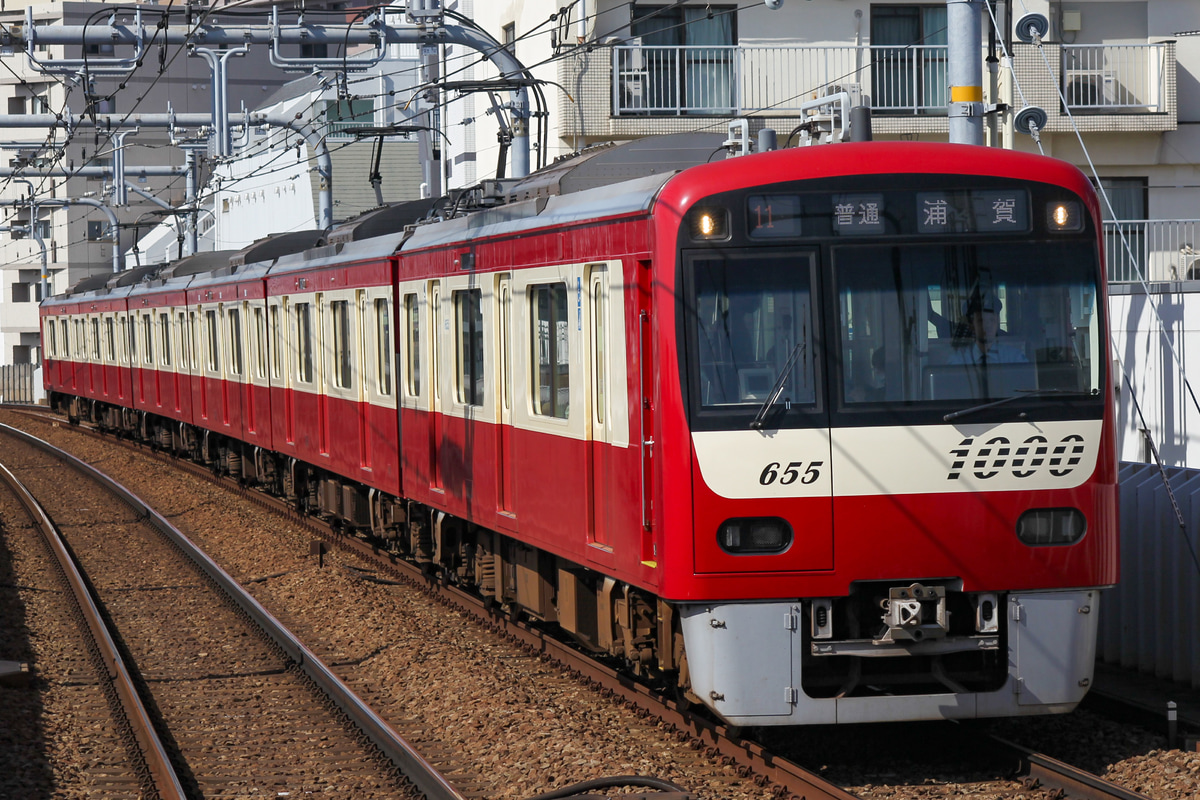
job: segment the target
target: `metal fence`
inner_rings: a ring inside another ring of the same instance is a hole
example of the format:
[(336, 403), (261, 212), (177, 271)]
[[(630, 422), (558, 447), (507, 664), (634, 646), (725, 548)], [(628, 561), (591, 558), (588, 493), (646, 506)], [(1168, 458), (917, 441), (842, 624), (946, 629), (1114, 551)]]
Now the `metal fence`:
[[(945, 115), (947, 99), (947, 45), (906, 46), (873, 45), (832, 47), (810, 46), (644, 46), (629, 44), (612, 48), (612, 108), (615, 115), (730, 115), (769, 110), (785, 113), (797, 111), (801, 102), (852, 84), (871, 97), (873, 110), (884, 114)], [(1062, 88), (1071, 110), (1101, 113), (1165, 111), (1166, 44), (1062, 46)]]
[(1184, 219), (1180, 220), (1128, 220), (1106, 221), (1104, 227), (1108, 280), (1114, 283), (1138, 283), (1144, 281), (1200, 280), (1200, 220)]
[(1096, 113), (1165, 112), (1167, 46), (1161, 43), (1124, 45), (1062, 45), (1062, 86), (1067, 105), (1072, 111), (1086, 111)]
[(35, 403), (37, 398), (35, 381), (36, 373), (36, 367), (32, 364), (19, 364), (13, 365), (0, 366), (0, 402), (11, 403)]
[(1185, 520), (1185, 529), (1181, 529), (1159, 470), (1153, 464), (1123, 463), (1119, 472), (1121, 578), (1117, 587), (1104, 593), (1100, 605), (1100, 632), (1097, 655), (1103, 662), (1200, 689), (1200, 626), (1196, 625), (1195, 612), (1200, 606), (1200, 567), (1195, 559), (1200, 547), (1200, 470), (1170, 468), (1166, 471), (1176, 500)]

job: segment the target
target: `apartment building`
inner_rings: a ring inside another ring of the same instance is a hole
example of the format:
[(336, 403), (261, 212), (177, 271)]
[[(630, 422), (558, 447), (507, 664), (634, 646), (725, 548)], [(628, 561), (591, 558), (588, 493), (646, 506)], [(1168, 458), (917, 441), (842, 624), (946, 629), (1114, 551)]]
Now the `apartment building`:
[[(626, 2), (622, 0), (576, 0), (567, 16), (546, 22), (562, 4), (556, 0), (460, 0), (453, 4), (495, 35), (547, 85), (548, 160), (592, 144), (684, 130), (725, 131), (729, 119), (748, 118), (751, 130), (774, 127), (782, 141), (798, 141), (802, 102), (844, 89), (871, 102), (875, 137), (882, 139), (946, 140), (946, 3), (917, 3), (898, 0), (785, 0), (778, 11), (757, 2)], [(1047, 112), (1039, 135), (1042, 151), (1091, 171), (1090, 160), (1113, 203), (1110, 216), (1125, 221), (1136, 250), (1167, 231), (1149, 231), (1143, 221), (1200, 217), (1200, 5), (1190, 0), (1085, 0), (1054, 2), (996, 3), (994, 27), (986, 10), (980, 52), (986, 103), (1009, 108), (988, 118), (987, 144), (1035, 151), (1039, 146), (1029, 135), (1012, 131), (1014, 113), (1031, 104)], [(496, 114), (486, 115), (486, 98), (471, 94), (446, 104), (451, 187), (493, 175), (498, 157)], [(1174, 251), (1145, 251), (1145, 266), (1155, 278), (1187, 273), (1187, 241), (1169, 242)], [(1039, 45), (1011, 35), (1016, 21), (1028, 12), (1046, 16), (1050, 26)], [(1114, 254), (1113, 278), (1128, 277), (1133, 269), (1128, 255)], [(466, 68), (466, 60), (448, 52), (446, 72)], [(475, 78), (495, 77), (486, 65), (470, 67)]]
[[(52, 293), (90, 275), (112, 271), (126, 249), (168, 215), (160, 204), (178, 207), (187, 201), (186, 154), (178, 145), (192, 146), (199, 166), (196, 186), (211, 172), (206, 131), (141, 127), (117, 138), (109, 131), (80, 128), (69, 135), (62, 129), (11, 127), (20, 115), (47, 113), (210, 113), (213, 100), (212, 74), (206, 60), (177, 45), (149, 47), (133, 70), (117, 71), (118, 61), (130, 59), (133, 49), (106, 45), (80, 46), (49, 45), (36, 47), (31, 54), (0, 50), (0, 114), (9, 122), (0, 136), (0, 167), (23, 167), (19, 176), (0, 177), (0, 295), (0, 365), (39, 361), (37, 312), (43, 253), (35, 232), (43, 240)], [(207, 8), (165, 3), (115, 4), (55, 1), (31, 4), (34, 25), (78, 25), (107, 23), (115, 10), (118, 24), (135, 24), (140, 9), (142, 25), (152, 31), (167, 10), (172, 24), (181, 25)], [(258, 47), (241, 56), (227, 58), (229, 111), (257, 107), (295, 76), (271, 66), (266, 47)], [(129, 186), (127, 204), (116, 204), (111, 176), (67, 177), (49, 175), (47, 171), (69, 172), (85, 166), (111, 168), (121, 144)], [(26, 5), (0, 3), (0, 22), (7, 30), (26, 23)], [(284, 48), (284, 56), (320, 55), (313, 46)], [(336, 10), (341, 4), (320, 0), (306, 3), (309, 10)], [(93, 203), (109, 206), (119, 225), (115, 240), (108, 214)], [(138, 167), (174, 172), (170, 175), (138, 174)], [(86, 83), (80, 76), (84, 60), (93, 79)], [(85, 202), (63, 205), (68, 199), (81, 199)]]

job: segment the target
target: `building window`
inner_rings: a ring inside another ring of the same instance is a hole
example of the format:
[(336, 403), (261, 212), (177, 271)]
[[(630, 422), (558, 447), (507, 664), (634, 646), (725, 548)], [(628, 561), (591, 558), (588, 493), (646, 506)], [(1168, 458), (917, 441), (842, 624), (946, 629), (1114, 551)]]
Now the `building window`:
[(346, 99), (326, 102), (323, 113), (326, 125), (326, 135), (331, 136), (353, 136), (354, 129), (371, 128), (374, 124), (374, 102), (370, 99)]
[(460, 404), (478, 406), (483, 405), (484, 376), (483, 365), (483, 321), (481, 305), (481, 289), (453, 292), (456, 324), (456, 399)]
[(97, 220), (89, 220), (87, 223), (87, 239), (91, 242), (96, 242), (105, 241), (105, 222)]
[[(1109, 201), (1100, 203), (1105, 223), (1105, 245), (1109, 281), (1126, 282), (1149, 278), (1146, 269), (1147, 262), (1146, 237), (1148, 198), (1148, 179), (1144, 177), (1100, 178), (1098, 184), (1092, 179), (1097, 189), (1107, 195)], [(1173, 279), (1200, 279), (1200, 264), (1193, 264), (1194, 256), (1190, 260), (1183, 256)]]
[(13, 303), (26, 303), (30, 301), (30, 285), (26, 283), (13, 283), (11, 292)]
[(300, 44), (300, 57), (307, 59), (328, 58), (328, 45), (325, 43), (313, 43), (311, 44)]
[(947, 21), (946, 8), (944, 4), (937, 6), (871, 6), (871, 56), (872, 103), (875, 109), (882, 112), (915, 113), (945, 115), (949, 80), (947, 66)]
[(569, 411), (569, 333), (567, 313), (567, 293), (565, 284), (550, 284), (530, 287), (531, 321), (531, 338), (532, 390), (533, 410), (535, 414), (567, 419)]
[(14, 97), (9, 97), (7, 102), (8, 114), (13, 115), (22, 115), (26, 113), (26, 98), (21, 96), (16, 96)]
[(707, 6), (688, 7), (635, 4), (632, 13), (631, 34), (641, 45), (619, 49), (618, 66), (621, 82), (621, 110), (650, 113), (727, 115), (733, 113), (735, 106), (735, 80), (736, 60), (732, 48), (736, 43), (736, 6)]
[(516, 44), (515, 23), (507, 23), (502, 26), (502, 41), (504, 48), (507, 52), (515, 57), (516, 53), (515, 48)]

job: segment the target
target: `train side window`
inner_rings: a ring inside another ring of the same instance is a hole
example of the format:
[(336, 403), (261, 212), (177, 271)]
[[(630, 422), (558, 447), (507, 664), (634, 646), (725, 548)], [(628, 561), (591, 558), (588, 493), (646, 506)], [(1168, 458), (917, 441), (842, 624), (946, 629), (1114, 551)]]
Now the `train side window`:
[(51, 357), (58, 358), (57, 332), (57, 328), (53, 319), (46, 319), (45, 324), (48, 350)]
[(390, 330), (390, 300), (383, 298), (374, 300), (376, 339), (378, 394), (385, 396), (391, 396), (393, 390), (392, 375), (392, 340)]
[(200, 321), (197, 316), (196, 312), (189, 312), (189, 323), (190, 331), (188, 340), (190, 353), (189, 357), (189, 361), (193, 370), (199, 369), (201, 365), (199, 354), (201, 336)]
[(484, 375), (483, 366), (483, 321), (480, 289), (453, 292), (456, 326), (456, 399), (460, 404), (478, 406), (483, 404)]
[(263, 307), (255, 307), (254, 312), (256, 354), (255, 365), (257, 378), (262, 379), (267, 377), (267, 352), (266, 321)]
[(604, 278), (596, 277), (592, 281), (593, 299), (594, 375), (593, 401), (595, 421), (601, 425), (605, 424), (607, 367), (606, 357), (607, 309), (608, 300)]
[(351, 327), (351, 318), (349, 312), (349, 302), (345, 300), (338, 300), (330, 302), (333, 330), (332, 334), (333, 354), (333, 376), (335, 385), (339, 388), (346, 389), (351, 387), (353, 374), (353, 359), (351, 345), (352, 332)]
[(98, 319), (93, 318), (91, 321), (92, 325), (92, 344), (93, 358), (99, 362), (101, 355), (100, 351), (101, 341), (99, 323)]
[(105, 318), (106, 356), (109, 362), (115, 363), (117, 358), (116, 342), (115, 335), (115, 325), (114, 318), (110, 316)]
[(570, 397), (569, 376), (570, 363), (567, 306), (567, 291), (564, 283), (530, 286), (531, 322), (531, 357), (533, 390), (531, 394), (534, 414), (565, 419), (569, 417), (569, 401)]
[(295, 305), (296, 317), (297, 345), (297, 365), (298, 381), (305, 383), (313, 383), (312, 324), (310, 303), (298, 303)]
[(219, 328), (216, 309), (205, 310), (205, 327), (207, 350), (207, 367), (209, 371), (220, 372)]
[(188, 329), (185, 312), (179, 312), (176, 321), (177, 329), (176, 334), (179, 347), (179, 366), (183, 369), (189, 369), (187, 338), (188, 340)]
[(282, 379), (282, 330), (280, 322), (280, 306), (272, 305), (269, 309), (270, 365), (272, 379)]
[(153, 354), (154, 350), (153, 341), (153, 333), (152, 329), (153, 323), (153, 317), (149, 314), (142, 315), (143, 341), (143, 357), (146, 364), (153, 365), (154, 361)]
[(168, 367), (172, 366), (171, 329), (170, 317), (168, 313), (161, 313), (159, 317), (161, 361), (162, 365)]
[(138, 344), (137, 339), (138, 336), (136, 315), (131, 315), (128, 320), (128, 328), (129, 334), (128, 338), (129, 346), (129, 355), (128, 360), (131, 367), (137, 363)]
[(243, 351), (244, 345), (240, 309), (231, 307), (227, 312), (229, 335), (229, 366), (231, 374), (239, 376), (243, 375)]
[(418, 299), (417, 293), (405, 294), (404, 302), (406, 322), (407, 379), (406, 383), (408, 397), (419, 397), (421, 390), (420, 333), (420, 321)]

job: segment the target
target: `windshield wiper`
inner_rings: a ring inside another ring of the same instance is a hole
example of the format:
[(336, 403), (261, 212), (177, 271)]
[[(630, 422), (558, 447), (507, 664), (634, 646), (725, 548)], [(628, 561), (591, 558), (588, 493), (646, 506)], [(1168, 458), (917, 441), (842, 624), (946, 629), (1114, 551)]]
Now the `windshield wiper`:
[(956, 419), (981, 411), (1007, 404), (1016, 400), (1048, 395), (1060, 395), (1064, 394), (1088, 396), (1088, 393), (1076, 390), (1060, 389), (1018, 389), (1016, 394), (990, 402), (973, 406), (946, 414), (942, 419), (946, 422), (950, 422)]
[(801, 341), (796, 344), (764, 403), (749, 426), (752, 429), (762, 429), (768, 411), (773, 407), (782, 392), (787, 379), (799, 356), (803, 353), (805, 342)]

